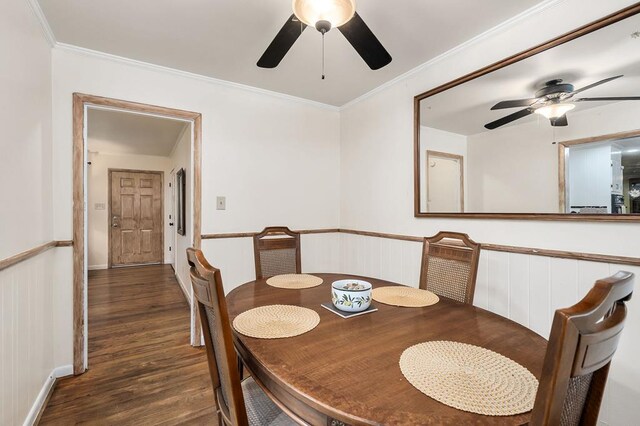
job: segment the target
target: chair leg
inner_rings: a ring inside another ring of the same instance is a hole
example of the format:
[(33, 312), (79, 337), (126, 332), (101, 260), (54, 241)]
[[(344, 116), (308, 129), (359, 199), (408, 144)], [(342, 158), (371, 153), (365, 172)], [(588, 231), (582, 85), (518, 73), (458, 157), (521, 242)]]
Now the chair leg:
[(242, 381), (244, 377), (243, 378), (244, 369), (243, 362), (240, 356), (238, 354), (237, 358), (238, 370), (240, 378), (241, 382)]

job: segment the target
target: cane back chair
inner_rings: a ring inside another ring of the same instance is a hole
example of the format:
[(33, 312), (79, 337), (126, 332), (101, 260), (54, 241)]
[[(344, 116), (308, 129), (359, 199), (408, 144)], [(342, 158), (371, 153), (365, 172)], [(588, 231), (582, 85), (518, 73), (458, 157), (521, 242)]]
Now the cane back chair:
[(285, 227), (267, 227), (260, 233), (253, 237), (256, 279), (268, 278), (276, 275), (301, 273), (300, 234), (292, 231)]
[(633, 289), (633, 274), (621, 271), (608, 278), (599, 280), (584, 298), (574, 306), (556, 311), (554, 317), (540, 381), (532, 414), (531, 425), (559, 425), (563, 426), (596, 425), (611, 361), (618, 344), (627, 314), (626, 301), (630, 300)]
[(431, 291), (441, 296), (469, 304), (473, 303), (480, 250), (480, 245), (469, 238), (466, 234), (444, 231), (424, 239), (420, 281), (420, 288)]
[(202, 327), (219, 425), (245, 426), (250, 425), (293, 425), (297, 424), (280, 409), (262, 390), (251, 377), (241, 382), (235, 350), (233, 345), (231, 329), (220, 271), (209, 264), (200, 250), (187, 248), (187, 258), (191, 267), (190, 274)]

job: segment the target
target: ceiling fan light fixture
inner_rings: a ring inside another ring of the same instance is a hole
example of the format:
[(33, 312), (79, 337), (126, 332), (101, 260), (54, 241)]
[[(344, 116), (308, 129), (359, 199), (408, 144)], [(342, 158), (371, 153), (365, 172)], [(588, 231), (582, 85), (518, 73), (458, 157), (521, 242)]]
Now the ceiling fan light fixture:
[(322, 21), (328, 21), (332, 28), (341, 26), (350, 20), (355, 15), (355, 0), (293, 0), (292, 5), (295, 16), (304, 23), (314, 28), (317, 22)]
[(535, 113), (543, 116), (549, 119), (556, 119), (561, 117), (565, 115), (569, 111), (575, 108), (575, 105), (571, 103), (556, 103), (545, 106), (539, 108), (535, 110)]

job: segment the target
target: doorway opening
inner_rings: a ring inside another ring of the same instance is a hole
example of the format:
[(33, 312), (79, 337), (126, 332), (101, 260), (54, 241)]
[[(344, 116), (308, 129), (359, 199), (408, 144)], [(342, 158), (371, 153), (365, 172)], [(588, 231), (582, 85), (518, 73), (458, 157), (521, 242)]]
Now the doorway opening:
[[(201, 201), (201, 115), (198, 113), (88, 95), (73, 94), (73, 139), (74, 155), (73, 168), (74, 286), (73, 304), (74, 328), (74, 374), (82, 374), (88, 367), (88, 305), (88, 270), (152, 264), (171, 264), (180, 286), (191, 306), (190, 334), (192, 345), (199, 345), (201, 333), (193, 305), (185, 249), (190, 246), (200, 247), (201, 229), (200, 221)], [(177, 237), (176, 220), (175, 176), (176, 170), (183, 170), (186, 174), (184, 213), (186, 224), (183, 234)]]

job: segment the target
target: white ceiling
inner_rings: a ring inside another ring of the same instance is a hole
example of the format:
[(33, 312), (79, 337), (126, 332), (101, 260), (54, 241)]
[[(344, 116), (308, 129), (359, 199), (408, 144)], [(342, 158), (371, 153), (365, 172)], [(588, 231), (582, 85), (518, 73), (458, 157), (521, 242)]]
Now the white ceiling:
[[(483, 125), (519, 110), (518, 108), (490, 111), (491, 107), (501, 100), (530, 98), (548, 80), (561, 78), (579, 88), (608, 77), (624, 74), (621, 78), (581, 93), (575, 97), (630, 96), (640, 96), (640, 38), (630, 36), (640, 29), (640, 14), (629, 18), (567, 43), (423, 100), (421, 104), (421, 123), (427, 126), (464, 135), (471, 135), (487, 131)], [(576, 109), (566, 114), (571, 126), (571, 115), (590, 108), (606, 105), (605, 101), (576, 103)], [(528, 117), (515, 121), (504, 127), (517, 125), (538, 120), (541, 116), (534, 114)], [(545, 125), (549, 125), (548, 121), (540, 120)]]
[(336, 106), (340, 106), (541, 2), (543, 0), (483, 0), (480, 8), (467, 0), (357, 0), (357, 11), (393, 57), (391, 64), (377, 71), (370, 70), (339, 31), (330, 31), (326, 37), (326, 79), (321, 81), (321, 35), (308, 27), (276, 69), (259, 69), (255, 64), (292, 12), (290, 0), (135, 0), (38, 0), (57, 41), (112, 54), (300, 97)]
[(189, 124), (183, 121), (111, 110), (89, 109), (87, 131), (88, 149), (92, 152), (115, 154), (129, 154), (163, 156), (169, 156), (182, 133)]

